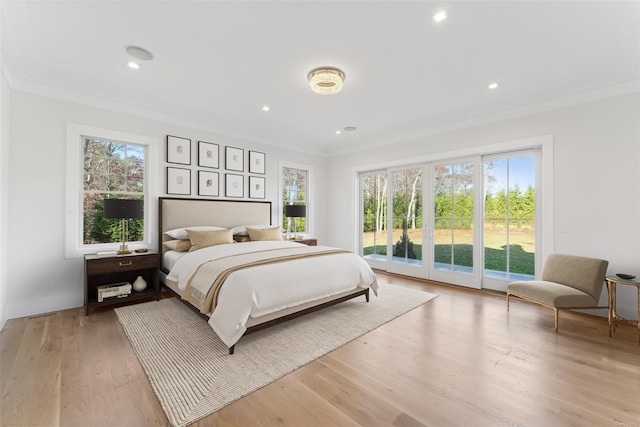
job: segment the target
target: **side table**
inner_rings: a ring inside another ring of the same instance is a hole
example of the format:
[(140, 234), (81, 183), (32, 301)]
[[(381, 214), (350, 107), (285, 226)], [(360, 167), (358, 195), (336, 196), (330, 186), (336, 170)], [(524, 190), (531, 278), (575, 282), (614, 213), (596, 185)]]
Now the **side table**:
[(609, 336), (610, 338), (615, 331), (617, 319), (626, 320), (617, 315), (616, 308), (617, 299), (616, 298), (616, 287), (618, 284), (623, 285), (635, 286), (638, 291), (638, 320), (635, 322), (631, 322), (637, 325), (639, 332), (639, 345), (640, 343), (640, 279), (623, 279), (616, 276), (606, 276), (605, 280), (607, 287), (609, 298), (608, 320), (609, 324)]

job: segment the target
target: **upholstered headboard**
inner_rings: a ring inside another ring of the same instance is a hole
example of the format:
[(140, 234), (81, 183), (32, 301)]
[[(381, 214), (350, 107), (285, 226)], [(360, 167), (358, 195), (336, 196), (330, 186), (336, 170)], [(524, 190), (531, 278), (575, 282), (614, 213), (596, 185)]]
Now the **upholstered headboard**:
[(264, 224), (269, 226), (272, 222), (272, 207), (270, 201), (246, 201), (224, 200), (173, 198), (160, 197), (158, 210), (159, 216), (159, 239), (161, 259), (161, 267), (165, 248), (162, 243), (170, 238), (163, 233), (172, 229), (193, 226), (211, 225), (228, 228), (244, 225), (257, 225)]

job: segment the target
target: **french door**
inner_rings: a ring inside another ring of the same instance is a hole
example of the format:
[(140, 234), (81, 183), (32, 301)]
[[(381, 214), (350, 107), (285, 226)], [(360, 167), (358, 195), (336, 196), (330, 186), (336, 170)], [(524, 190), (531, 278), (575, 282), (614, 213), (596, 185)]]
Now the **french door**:
[(540, 150), (532, 149), (503, 154), (436, 161), (422, 165), (382, 170), (360, 174), (361, 220), (360, 252), (372, 267), (395, 273), (424, 278), (470, 287), (506, 290), (507, 283), (514, 280), (533, 279), (539, 269), (537, 259), (541, 257), (536, 250), (540, 236), (537, 203), (540, 196), (536, 189), (540, 187)]

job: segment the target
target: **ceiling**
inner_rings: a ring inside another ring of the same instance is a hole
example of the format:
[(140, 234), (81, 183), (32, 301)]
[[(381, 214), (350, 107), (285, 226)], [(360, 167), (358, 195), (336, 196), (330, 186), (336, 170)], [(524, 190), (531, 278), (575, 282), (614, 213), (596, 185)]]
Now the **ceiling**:
[[(328, 156), (435, 131), (513, 114), (639, 90), (640, 70), (640, 2), (583, 1), (567, 2), (545, 1), (448, 2), (392, 1), (71, 1), (2, 0), (2, 67), (12, 89), (41, 93), (159, 118), (227, 135)], [(347, 75), (342, 91), (329, 97), (312, 93), (306, 76), (313, 68), (325, 65), (339, 67)], [(140, 70), (128, 69), (125, 46), (141, 46), (155, 55), (152, 61), (140, 61)], [(450, 17), (437, 24), (431, 16), (444, 9)], [(335, 132), (349, 126), (358, 128), (354, 131)], [(500, 84), (496, 90), (487, 88), (492, 81)]]

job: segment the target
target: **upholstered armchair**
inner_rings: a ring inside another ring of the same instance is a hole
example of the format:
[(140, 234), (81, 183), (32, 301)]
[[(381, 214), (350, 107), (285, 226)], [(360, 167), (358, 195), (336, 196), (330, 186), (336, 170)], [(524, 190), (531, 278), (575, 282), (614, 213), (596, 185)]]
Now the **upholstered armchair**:
[(598, 306), (608, 265), (608, 261), (600, 259), (558, 253), (549, 255), (544, 263), (541, 280), (523, 281), (517, 281), (509, 284), (507, 290), (507, 312), (509, 308), (509, 298), (513, 296), (552, 308), (555, 316), (554, 329), (557, 333), (558, 327), (558, 310), (566, 309), (607, 308)]

